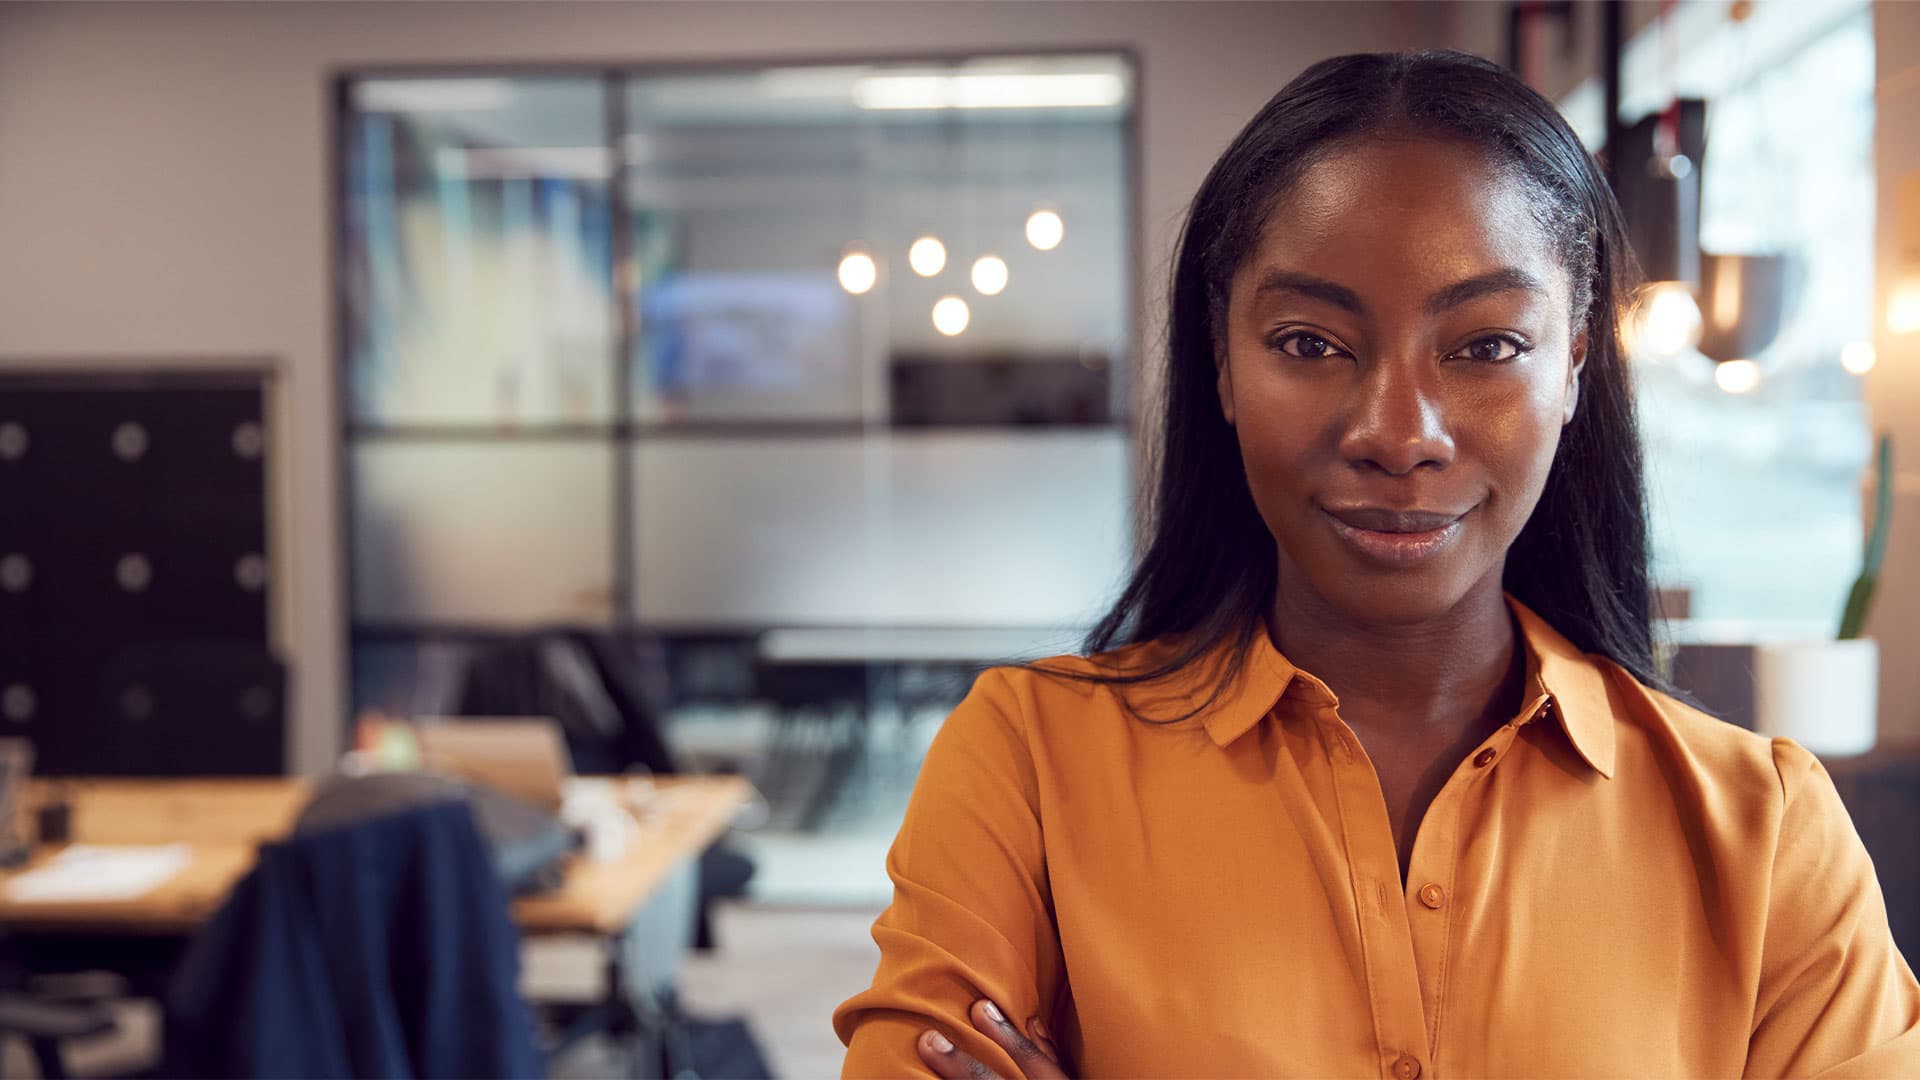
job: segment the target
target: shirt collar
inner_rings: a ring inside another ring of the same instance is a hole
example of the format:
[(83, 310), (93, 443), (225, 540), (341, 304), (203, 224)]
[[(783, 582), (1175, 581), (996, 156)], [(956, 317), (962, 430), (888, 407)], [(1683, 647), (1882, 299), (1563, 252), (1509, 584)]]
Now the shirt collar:
[[(1606, 676), (1595, 659), (1586, 655), (1510, 594), (1506, 599), (1518, 622), (1530, 670), (1579, 755), (1602, 776), (1611, 779), (1615, 770), (1615, 732)], [(1248, 647), (1240, 676), (1209, 709), (1205, 707), (1233, 650), (1230, 644), (1204, 657), (1178, 676), (1174, 696), (1189, 709), (1204, 712), (1203, 726), (1214, 742), (1225, 748), (1269, 715), (1281, 698), (1290, 692), (1335, 707), (1338, 702), (1319, 680), (1295, 667), (1273, 646), (1263, 618)]]
[(1601, 775), (1610, 780), (1615, 774), (1615, 749), (1614, 710), (1609, 693), (1609, 681), (1601, 660), (1586, 654), (1509, 593), (1507, 600), (1520, 625), (1521, 635), (1557, 717), (1580, 756)]

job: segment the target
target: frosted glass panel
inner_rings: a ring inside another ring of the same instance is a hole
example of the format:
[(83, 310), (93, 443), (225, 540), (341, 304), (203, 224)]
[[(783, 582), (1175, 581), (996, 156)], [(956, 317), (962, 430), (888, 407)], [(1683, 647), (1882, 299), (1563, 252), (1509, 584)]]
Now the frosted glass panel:
[(357, 619), (526, 625), (554, 621), (605, 621), (611, 616), (613, 568), (611, 531), (612, 447), (604, 443), (375, 443), (359, 445), (353, 452), (355, 609)]
[(638, 617), (654, 624), (993, 626), (1084, 626), (1099, 615), (1121, 581), (1130, 544), (1130, 480), (1124, 436), (1108, 431), (1060, 433), (970, 432), (750, 440), (652, 439), (637, 444)]
[(598, 76), (570, 78), (450, 78), (368, 80), (355, 84), (348, 121), (345, 279), (351, 408), (354, 420), (382, 424), (520, 425), (597, 423), (611, 419), (615, 313), (611, 282), (611, 152), (605, 147), (604, 88)]

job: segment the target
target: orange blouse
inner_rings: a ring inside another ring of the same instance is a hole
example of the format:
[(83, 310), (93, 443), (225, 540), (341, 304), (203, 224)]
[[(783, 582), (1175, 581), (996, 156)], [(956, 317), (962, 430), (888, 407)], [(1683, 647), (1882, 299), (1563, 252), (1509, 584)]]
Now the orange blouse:
[[(1261, 633), (1236, 688), (1196, 720), (1156, 727), (1128, 714), (1112, 689), (1012, 668), (985, 672), (932, 744), (888, 864), (896, 896), (873, 930), (883, 955), (872, 986), (836, 1010), (847, 1076), (927, 1075), (914, 1042), (930, 1026), (1007, 1078), (1020, 1073), (965, 1017), (974, 998), (991, 997), (1018, 1023), (1043, 1013), (1081, 1076), (1526, 1077), (1920, 1076), (1920, 986), (1893, 942), (1874, 869), (1822, 764), (1793, 741), (1749, 733), (1645, 688), (1611, 661), (1585, 654), (1516, 602), (1528, 664), (1527, 705), (1457, 765), (1421, 820), (1404, 884), (1381, 787), (1368, 756), (1324, 683), (1291, 665)], [(1169, 715), (1168, 701), (1203, 702), (1216, 667), (1204, 664), (1135, 704), (1145, 715)]]

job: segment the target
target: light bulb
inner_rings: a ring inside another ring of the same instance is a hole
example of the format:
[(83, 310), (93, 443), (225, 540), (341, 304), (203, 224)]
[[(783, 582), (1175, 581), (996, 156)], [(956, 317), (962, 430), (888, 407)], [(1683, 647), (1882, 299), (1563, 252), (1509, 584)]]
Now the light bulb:
[(1003, 291), (1008, 283), (1009, 275), (1007, 264), (995, 255), (984, 255), (974, 262), (971, 272), (971, 280), (975, 289), (982, 294), (988, 296), (997, 295)]
[(1064, 222), (1057, 212), (1050, 210), (1039, 210), (1031, 214), (1026, 223), (1026, 236), (1030, 244), (1035, 248), (1042, 251), (1051, 251), (1062, 242), (1064, 235)]
[(1641, 355), (1664, 359), (1677, 356), (1698, 344), (1702, 329), (1702, 316), (1697, 302), (1685, 283), (1672, 281), (1653, 284), (1642, 294), (1635, 312), (1635, 352)]
[(928, 235), (915, 240), (909, 250), (909, 263), (914, 272), (923, 277), (931, 277), (941, 272), (946, 263), (947, 255), (944, 245), (935, 237)]
[(1840, 354), (1840, 360), (1844, 369), (1853, 375), (1864, 375), (1873, 369), (1877, 360), (1877, 353), (1874, 345), (1869, 341), (1853, 341), (1843, 347)]
[(956, 336), (965, 331), (970, 321), (970, 311), (965, 301), (956, 296), (946, 296), (936, 302), (932, 310), (932, 322), (937, 331), (946, 336)]
[(1888, 298), (1887, 327), (1892, 333), (1901, 334), (1920, 332), (1920, 274), (1907, 276), (1893, 285)]
[(1761, 372), (1757, 363), (1749, 359), (1738, 359), (1718, 364), (1714, 373), (1716, 384), (1724, 391), (1731, 394), (1742, 394), (1750, 392), (1758, 386), (1761, 380)]
[(865, 294), (873, 288), (877, 281), (877, 265), (872, 256), (864, 252), (856, 251), (845, 255), (838, 265), (838, 279), (845, 292), (856, 295)]

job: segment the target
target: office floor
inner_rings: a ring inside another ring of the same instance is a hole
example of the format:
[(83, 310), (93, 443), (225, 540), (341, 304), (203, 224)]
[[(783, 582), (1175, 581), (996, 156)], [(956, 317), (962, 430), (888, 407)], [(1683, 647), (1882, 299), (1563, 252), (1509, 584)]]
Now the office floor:
[(880, 956), (869, 930), (880, 909), (813, 910), (742, 907), (723, 915), (719, 931), (724, 948), (710, 958), (696, 960), (685, 974), (683, 986), (690, 1010), (703, 1014), (745, 1014), (779, 1076), (793, 1078), (838, 1077), (844, 1049), (830, 1027), (831, 1009), (869, 985)]
[[(745, 1016), (777, 1076), (789, 1078), (837, 1077), (842, 1049), (829, 1024), (833, 1007), (869, 984), (879, 954), (868, 933), (878, 909), (810, 909), (741, 904), (721, 910), (717, 930), (722, 949), (693, 956), (682, 977), (682, 993), (686, 1010), (699, 1017)], [(112, 1037), (68, 1048), (69, 1069), (78, 1077), (129, 1075), (150, 1067), (157, 1045), (158, 1015), (152, 1006), (138, 1005), (123, 1009), (121, 1031)], [(589, 943), (553, 942), (530, 946), (525, 960), (528, 989), (548, 993), (591, 992), (602, 972), (597, 952)], [(9, 1040), (0, 1045), (0, 1077), (27, 1077), (35, 1074), (25, 1048)], [(575, 1060), (559, 1062), (558, 1076), (597, 1076), (595, 1049), (588, 1045)]]

